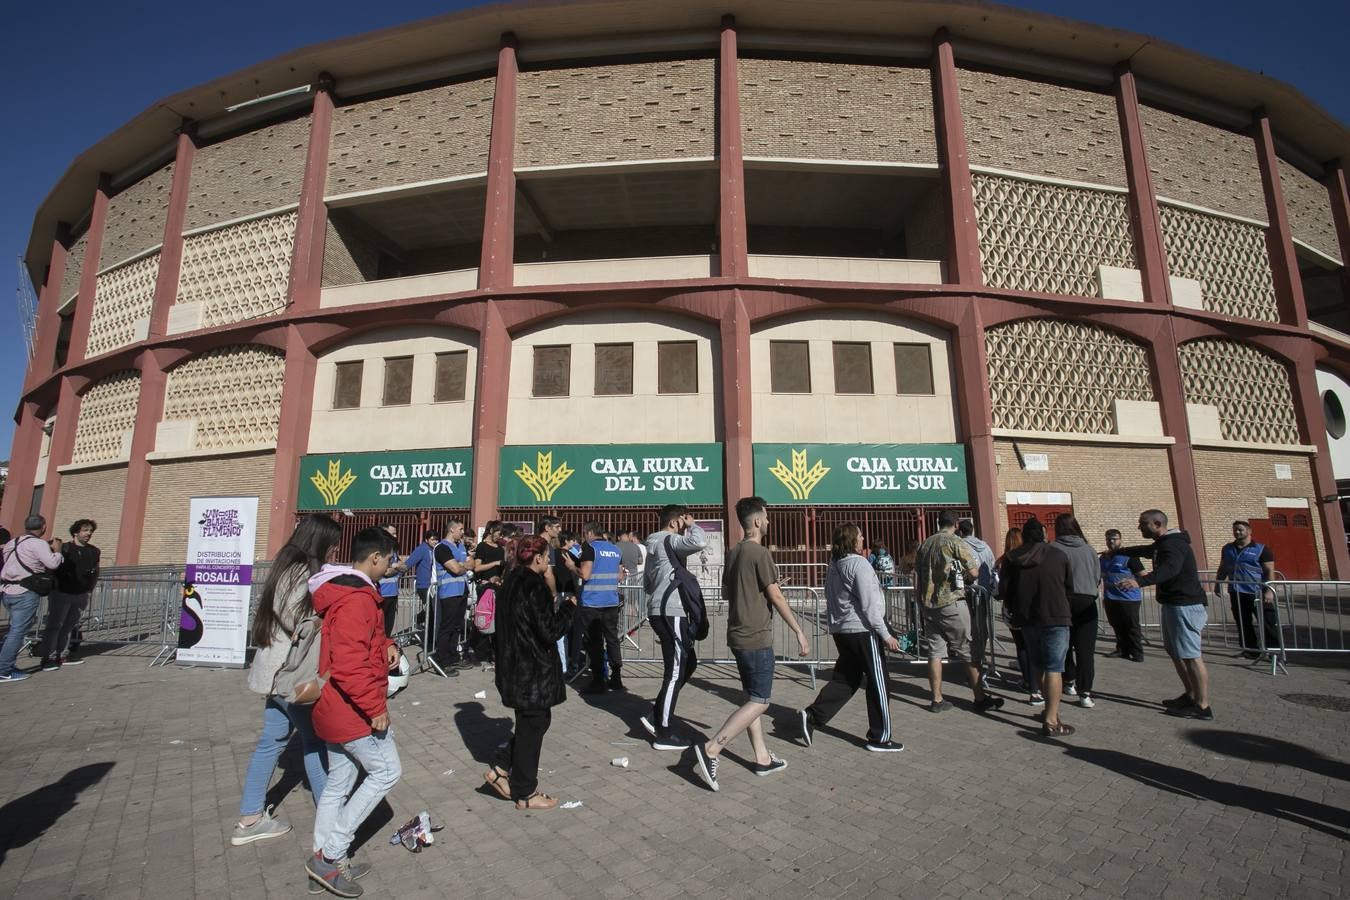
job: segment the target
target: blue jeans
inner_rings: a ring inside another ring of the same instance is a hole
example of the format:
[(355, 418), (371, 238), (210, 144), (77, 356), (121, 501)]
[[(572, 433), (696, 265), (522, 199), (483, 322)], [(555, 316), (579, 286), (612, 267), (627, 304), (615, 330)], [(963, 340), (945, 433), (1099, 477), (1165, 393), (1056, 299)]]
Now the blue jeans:
[[(1065, 659), (1069, 644), (1069, 626), (1047, 626), (1041, 627), (1023, 626), (1022, 630), (1031, 668), (1038, 673), (1063, 674)], [(1034, 685), (1030, 688), (1033, 692), (1038, 688)]]
[(769, 704), (771, 700), (775, 660), (773, 647), (752, 650), (741, 650), (732, 648), (732, 653), (737, 665), (742, 684), (750, 702), (764, 704)]
[(3, 604), (9, 615), (9, 628), (2, 647), (0, 647), (0, 675), (8, 675), (16, 668), (15, 663), (24, 644), (26, 635), (36, 616), (41, 600), (39, 595), (29, 591), (14, 595), (4, 594)]
[[(356, 831), (377, 805), (392, 789), (401, 776), (401, 763), (391, 729), (342, 744), (328, 743), (330, 769), (327, 784), (317, 806), (315, 818), (314, 849), (333, 861), (345, 858)], [(360, 769), (367, 775), (357, 789), (351, 793)]]
[(240, 817), (246, 817), (261, 814), (264, 810), (266, 791), (275, 767), (289, 741), (293, 727), (300, 735), (307, 779), (316, 805), (324, 790), (327, 780), (327, 761), (326, 744), (315, 735), (311, 725), (311, 706), (288, 704), (282, 697), (273, 696), (266, 699), (263, 711), (263, 729), (254, 750), (246, 773), (240, 807)]

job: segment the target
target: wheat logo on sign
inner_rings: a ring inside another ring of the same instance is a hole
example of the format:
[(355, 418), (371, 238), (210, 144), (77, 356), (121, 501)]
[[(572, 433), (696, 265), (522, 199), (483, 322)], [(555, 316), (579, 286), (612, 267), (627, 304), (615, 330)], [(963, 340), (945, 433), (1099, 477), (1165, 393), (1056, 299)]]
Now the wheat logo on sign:
[(575, 471), (563, 460), (555, 470), (553, 466), (553, 452), (537, 451), (536, 467), (532, 469), (525, 461), (513, 472), (529, 489), (538, 502), (549, 502), (556, 491)]
[(335, 460), (330, 459), (327, 463), (327, 474), (317, 471), (310, 476), (310, 480), (317, 489), (327, 505), (336, 506), (342, 496), (357, 478), (350, 468), (343, 472), (341, 459)]
[(790, 468), (777, 459), (774, 465), (767, 470), (778, 479), (788, 490), (795, 500), (807, 500), (811, 492), (830, 470), (819, 459), (808, 470), (807, 463), (807, 450), (799, 451), (794, 449), (790, 451), (792, 463)]

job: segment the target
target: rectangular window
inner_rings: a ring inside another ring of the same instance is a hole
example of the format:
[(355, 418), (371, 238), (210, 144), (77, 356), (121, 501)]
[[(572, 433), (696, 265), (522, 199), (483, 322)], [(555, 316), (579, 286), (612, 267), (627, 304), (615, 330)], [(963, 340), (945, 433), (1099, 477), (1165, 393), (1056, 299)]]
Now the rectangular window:
[(864, 342), (834, 342), (832, 346), (835, 382), (835, 393), (840, 394), (873, 394), (873, 386), (871, 344)]
[(658, 342), (658, 394), (698, 394), (698, 367), (697, 342), (693, 341)]
[(534, 347), (533, 370), (533, 397), (568, 397), (570, 392), (570, 344), (557, 346), (538, 346)]
[(360, 408), (364, 361), (338, 362), (335, 367), (335, 375), (332, 408), (338, 409)]
[(436, 354), (435, 382), (434, 403), (464, 401), (466, 396), (467, 368), (468, 351), (456, 351)]
[(410, 405), (411, 395), (413, 371), (413, 357), (385, 358), (384, 380), (382, 406)]
[(811, 390), (808, 341), (770, 341), (770, 370), (771, 392), (776, 393), (786, 393), (809, 394)]
[(595, 352), (594, 392), (596, 396), (629, 395), (633, 394), (633, 344), (628, 343), (620, 344), (596, 344)]
[(934, 387), (930, 345), (897, 343), (893, 346), (898, 394), (934, 395)]

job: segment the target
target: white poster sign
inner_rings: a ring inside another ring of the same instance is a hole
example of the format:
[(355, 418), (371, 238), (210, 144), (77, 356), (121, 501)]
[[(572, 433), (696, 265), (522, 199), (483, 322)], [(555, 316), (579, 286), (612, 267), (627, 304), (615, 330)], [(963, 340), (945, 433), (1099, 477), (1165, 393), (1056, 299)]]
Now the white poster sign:
[(242, 667), (245, 662), (258, 504), (257, 497), (210, 497), (191, 499), (187, 555), (176, 662)]
[(695, 520), (704, 531), (708, 547), (687, 559), (687, 566), (696, 577), (704, 590), (721, 587), (722, 573), (725, 557), (725, 545), (724, 526), (722, 520)]

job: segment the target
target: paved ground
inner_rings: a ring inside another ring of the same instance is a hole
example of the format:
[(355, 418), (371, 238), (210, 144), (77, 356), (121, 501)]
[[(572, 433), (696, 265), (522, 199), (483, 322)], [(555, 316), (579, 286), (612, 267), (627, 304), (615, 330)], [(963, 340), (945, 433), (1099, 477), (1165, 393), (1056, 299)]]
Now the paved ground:
[[(1349, 669), (1298, 667), (1279, 680), (1229, 657), (1211, 660), (1217, 721), (1200, 725), (1164, 717), (1154, 701), (1178, 693), (1170, 665), (1155, 652), (1143, 666), (1099, 657), (1098, 708), (1065, 712), (1080, 733), (1067, 741), (1044, 741), (1020, 699), (989, 718), (972, 714), (964, 688), (949, 692), (961, 708), (937, 717), (921, 708), (923, 689), (913, 666), (892, 671), (893, 716), (906, 753), (880, 756), (860, 749), (866, 709), (859, 696), (810, 750), (799, 746), (792, 711), (813, 695), (801, 674), (777, 681), (771, 747), (790, 762), (785, 773), (760, 779), (728, 758), (719, 795), (692, 779), (687, 759), (653, 751), (639, 739), (637, 719), (657, 687), (652, 666), (630, 665), (632, 693), (589, 703), (574, 694), (557, 711), (544, 751), (543, 787), (583, 808), (524, 814), (484, 790), (479, 772), (510, 726), (486, 673), (470, 672), (448, 682), (422, 675), (391, 706), (406, 773), (360, 857), (376, 867), (364, 882), (369, 897), (610, 897), (1131, 896), (1336, 896), (1345, 892), (1350, 821)], [(313, 810), (297, 756), (288, 756), (273, 793), (295, 830), (283, 838), (236, 849), (228, 845), (244, 769), (259, 726), (259, 700), (247, 692), (242, 671), (146, 668), (146, 659), (110, 654), (0, 690), (0, 897), (300, 897)], [(680, 704), (693, 730), (711, 730), (729, 713), (739, 686), (727, 668), (701, 669)], [(424, 807), (450, 824), (436, 845), (415, 856), (386, 842), (394, 827)], [(1297, 694), (1322, 696), (1329, 709), (1290, 701)], [(619, 754), (632, 759), (627, 770), (608, 765)]]

